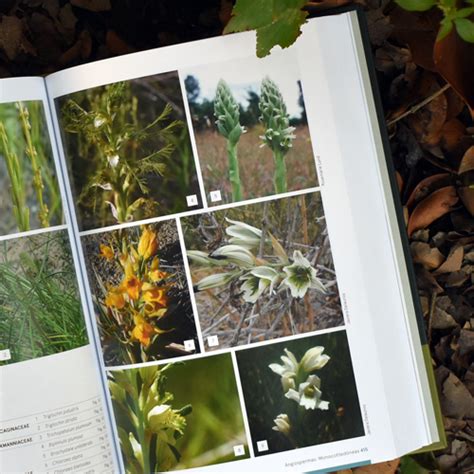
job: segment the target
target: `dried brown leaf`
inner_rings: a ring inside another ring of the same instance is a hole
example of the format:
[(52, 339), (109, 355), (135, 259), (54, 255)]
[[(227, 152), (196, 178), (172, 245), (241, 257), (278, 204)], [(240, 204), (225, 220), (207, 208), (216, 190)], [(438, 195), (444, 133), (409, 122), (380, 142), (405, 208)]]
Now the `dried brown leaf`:
[(452, 328), (457, 326), (456, 322), (452, 315), (451, 315), (446, 311), (436, 306), (434, 309), (431, 321), (432, 329), (445, 329)]
[(444, 257), (442, 253), (435, 247), (432, 248), (428, 243), (420, 242), (412, 242), (410, 245), (412, 257), (414, 262), (422, 265), (429, 270), (437, 269), (444, 261)]
[(435, 372), (438, 382), (441, 383), (441, 395), (440, 399), (444, 416), (462, 419), (466, 417), (472, 419), (474, 416), (474, 399), (460, 379), (446, 368), (446, 367), (440, 366)]
[(464, 250), (462, 246), (454, 246), (450, 251), (445, 261), (434, 273), (436, 275), (444, 273), (447, 273), (459, 271), (461, 268), (462, 263), (464, 254)]
[(70, 3), (74, 6), (87, 10), (95, 12), (109, 11), (111, 8), (111, 0), (70, 0)]
[(450, 178), (450, 173), (440, 173), (428, 177), (419, 182), (412, 192), (407, 202), (407, 207), (411, 207), (425, 197), (435, 190), (439, 188), (443, 187), (449, 184)]
[(396, 474), (400, 462), (399, 458), (394, 460), (382, 463), (374, 464), (369, 465), (360, 467), (353, 469), (354, 474)]
[(471, 146), (465, 153), (460, 164), (458, 171), (459, 174), (469, 171), (474, 170), (474, 146)]
[(33, 55), (35, 54), (35, 50), (24, 34), (24, 27), (23, 20), (15, 16), (2, 16), (0, 26), (0, 48), (4, 50), (9, 60), (14, 60), (19, 53), (23, 51)]
[(458, 190), (459, 197), (460, 197), (464, 205), (472, 217), (473, 215), (474, 217), (474, 189), (468, 186), (463, 186), (465, 187), (459, 187)]
[(415, 208), (409, 218), (407, 230), (409, 237), (415, 230), (425, 228), (433, 222), (451, 210), (452, 207), (457, 203), (459, 199), (456, 193), (454, 186), (446, 186), (435, 191), (419, 203)]

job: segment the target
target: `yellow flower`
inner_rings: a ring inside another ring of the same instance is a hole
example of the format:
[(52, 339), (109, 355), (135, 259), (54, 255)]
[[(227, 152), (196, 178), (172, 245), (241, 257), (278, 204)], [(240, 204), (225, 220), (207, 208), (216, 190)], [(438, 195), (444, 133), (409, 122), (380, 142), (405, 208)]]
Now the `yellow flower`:
[(104, 244), (100, 244), (100, 256), (104, 258), (109, 261), (113, 259), (114, 257), (114, 252), (112, 248), (111, 247)]
[(142, 286), (142, 282), (133, 274), (126, 277), (122, 284), (122, 289), (127, 293), (131, 300), (138, 300), (140, 295), (140, 291)]
[(143, 300), (147, 303), (151, 303), (155, 306), (166, 307), (168, 303), (168, 300), (165, 287), (156, 287), (143, 292)]
[(157, 236), (156, 232), (152, 231), (147, 225), (143, 229), (138, 245), (138, 254), (146, 260), (155, 255), (158, 249), (158, 243)]
[(153, 270), (149, 272), (149, 277), (151, 281), (156, 282), (161, 281), (159, 280), (165, 279), (168, 275), (168, 273), (164, 271), (157, 269), (158, 270)]
[(152, 336), (157, 332), (153, 326), (146, 321), (143, 317), (138, 314), (137, 313), (134, 317), (135, 326), (131, 333), (132, 339), (136, 340), (146, 347), (150, 344)]
[(125, 305), (125, 300), (123, 295), (119, 288), (111, 288), (107, 294), (105, 299), (105, 303), (107, 307), (112, 307), (118, 309), (122, 309)]

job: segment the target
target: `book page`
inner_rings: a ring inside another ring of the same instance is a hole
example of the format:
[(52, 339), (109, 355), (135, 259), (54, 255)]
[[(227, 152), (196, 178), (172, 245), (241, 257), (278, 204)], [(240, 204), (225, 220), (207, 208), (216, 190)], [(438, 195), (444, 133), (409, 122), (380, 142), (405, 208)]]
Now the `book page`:
[[(49, 76), (47, 83), (61, 154), (81, 264), (86, 270), (85, 292), (102, 358), (103, 381), (108, 385), (108, 409), (122, 469), (134, 473), (176, 470), (295, 472), (367, 464), (398, 456), (374, 326), (373, 289), (391, 305), (400, 297), (388, 290), (394, 282), (392, 274), (365, 273), (359, 253), (391, 244), (387, 231), (360, 241), (344, 171), (345, 161), (336, 138), (333, 109), (321, 92), (327, 88), (322, 61), (306, 62), (307, 50), (322, 40), (309, 27), (327, 19), (311, 20), (306, 32), (293, 47), (259, 60), (255, 57), (253, 32), (153, 50), (75, 68)], [(352, 41), (347, 21), (337, 23), (324, 41)], [(413, 372), (393, 374), (406, 396), (416, 390)], [(416, 430), (406, 436), (413, 450), (426, 442), (427, 434)], [(418, 406), (407, 406), (406, 418), (414, 416)], [(365, 196), (363, 179), (357, 194)], [(377, 214), (377, 225), (386, 218)]]
[(4, 79), (0, 83), (0, 371), (1, 392), (0, 413), (0, 472), (48, 473), (83, 472), (92, 469), (110, 473), (114, 464), (104, 416), (102, 390), (88, 335), (77, 274), (75, 268), (76, 257), (68, 226), (68, 213), (64, 204), (63, 195), (44, 82), (41, 78)]

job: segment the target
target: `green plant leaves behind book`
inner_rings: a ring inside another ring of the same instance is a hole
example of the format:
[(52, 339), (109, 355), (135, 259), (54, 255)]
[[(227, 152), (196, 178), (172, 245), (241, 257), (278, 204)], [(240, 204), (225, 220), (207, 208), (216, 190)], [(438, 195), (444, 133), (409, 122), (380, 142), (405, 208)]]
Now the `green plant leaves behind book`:
[(246, 31), (255, 29), (257, 33), (257, 57), (263, 57), (268, 55), (273, 47), (277, 45), (285, 48), (291, 45), (301, 33), (301, 25), (305, 23), (308, 12), (301, 10), (308, 1), (304, 0), (237, 0), (232, 13), (232, 17), (224, 31), (226, 33)]

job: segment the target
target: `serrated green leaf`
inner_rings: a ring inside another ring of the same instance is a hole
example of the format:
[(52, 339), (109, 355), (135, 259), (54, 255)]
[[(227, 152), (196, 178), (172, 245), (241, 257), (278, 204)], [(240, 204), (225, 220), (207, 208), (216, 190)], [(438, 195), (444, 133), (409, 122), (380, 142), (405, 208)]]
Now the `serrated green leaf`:
[(426, 11), (432, 8), (436, 4), (436, 0), (396, 0), (396, 3), (406, 10), (411, 11)]
[(266, 56), (275, 45), (279, 45), (283, 48), (290, 46), (301, 33), (300, 28), (306, 19), (307, 13), (301, 10), (303, 6), (307, 3), (307, 0), (238, 0), (233, 10), (233, 16), (224, 30), (225, 33), (244, 31), (256, 29), (257, 35), (257, 55), (260, 57)]
[(437, 36), (436, 41), (440, 41), (446, 37), (452, 30), (453, 26), (453, 22), (450, 20), (446, 20), (446, 19), (441, 22), (441, 26), (438, 32)]
[(306, 21), (307, 12), (299, 11), (296, 10), (292, 11), (290, 10), (284, 17), (263, 28), (259, 28), (257, 31), (257, 57), (265, 57), (276, 44), (284, 48), (291, 46), (301, 33), (300, 27)]
[(474, 43), (474, 22), (466, 18), (455, 19), (454, 22), (456, 27), (456, 31), (463, 40), (470, 43)]

